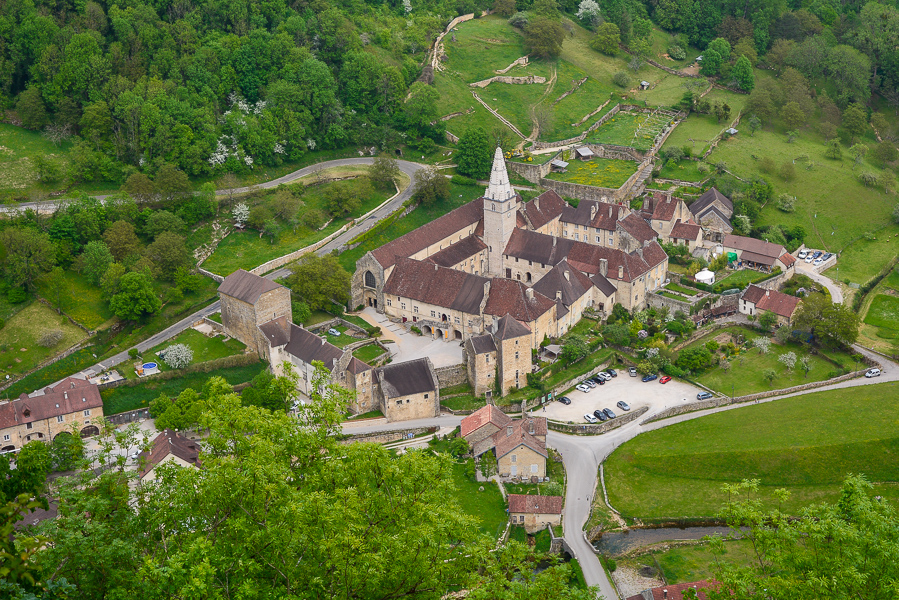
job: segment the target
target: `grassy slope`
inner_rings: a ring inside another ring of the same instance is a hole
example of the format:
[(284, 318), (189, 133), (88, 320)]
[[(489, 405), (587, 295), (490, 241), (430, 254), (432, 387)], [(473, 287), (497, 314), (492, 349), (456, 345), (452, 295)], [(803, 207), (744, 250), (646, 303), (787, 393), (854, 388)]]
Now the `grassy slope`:
[(876, 230), (875, 239), (871, 240), (861, 237), (841, 250), (837, 265), (827, 270), (824, 274), (839, 281), (863, 284), (879, 273), (883, 267), (899, 253), (899, 225), (889, 224), (881, 228), (885, 223), (871, 222), (867, 224), (872, 232)]
[[(91, 284), (83, 275), (70, 271), (64, 273), (66, 283), (60, 301), (63, 311), (88, 329), (96, 329), (111, 319), (113, 315), (99, 288)], [(55, 290), (51, 289), (45, 283), (38, 286), (38, 291), (40, 295), (55, 304), (56, 300)]]
[[(79, 342), (86, 337), (85, 333), (62, 316), (58, 315), (54, 310), (39, 302), (34, 302), (14, 315), (0, 331), (0, 371), (14, 375), (20, 375), (36, 367), (39, 363)], [(54, 330), (62, 331), (64, 338), (52, 348), (43, 348), (36, 343), (44, 333)]]
[(859, 343), (867, 347), (891, 354), (896, 352), (896, 345), (899, 338), (899, 285), (899, 270), (894, 270), (870, 292), (860, 312), (862, 323), (859, 333)]
[[(714, 574), (712, 568), (715, 564), (716, 558), (707, 543), (678, 547), (654, 554), (656, 560), (668, 585), (698, 581), (712, 578)], [(744, 540), (733, 540), (725, 542), (724, 547), (725, 552), (721, 561), (740, 566), (749, 564), (753, 559), (755, 555), (749, 542)], [(640, 563), (652, 565), (652, 560), (646, 557)]]
[[(194, 329), (187, 329), (174, 337), (155, 347), (148, 353), (144, 353), (143, 357), (144, 361), (152, 357), (158, 352), (174, 344), (185, 344), (193, 350), (194, 357), (191, 364), (195, 364), (243, 353), (245, 345), (232, 337), (226, 341), (222, 336), (209, 337)], [(161, 366), (165, 366), (161, 361), (157, 361)]]
[(836, 500), (841, 482), (847, 473), (863, 473), (875, 483), (876, 493), (895, 500), (899, 495), (899, 439), (895, 425), (899, 417), (899, 406), (895, 402), (899, 383), (887, 383), (854, 388), (850, 394), (843, 390), (825, 391), (727, 411), (688, 421), (643, 434), (624, 444), (610, 456), (605, 465), (605, 479), (611, 503), (625, 515), (646, 518), (714, 515), (727, 499), (720, 486), (749, 478), (761, 479), (760, 499), (771, 501), (773, 489), (785, 487), (793, 493), (783, 509), (792, 512), (812, 502)]
[(376, 344), (370, 344), (357, 349), (353, 351), (353, 355), (360, 360), (367, 363), (384, 354), (385, 350)]
[[(501, 494), (495, 484), (491, 483), (481, 484), (466, 477), (464, 463), (454, 463), (453, 468), (453, 482), (456, 488), (455, 499), (464, 513), (479, 519), (481, 532), (495, 539), (499, 537), (508, 519), (505, 510), (506, 506)], [(478, 491), (483, 486), (485, 491)]]

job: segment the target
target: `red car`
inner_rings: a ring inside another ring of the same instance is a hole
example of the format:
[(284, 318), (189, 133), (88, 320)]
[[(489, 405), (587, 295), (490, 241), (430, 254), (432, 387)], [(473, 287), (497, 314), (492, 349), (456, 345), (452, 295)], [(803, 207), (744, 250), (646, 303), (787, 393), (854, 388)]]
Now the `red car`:
[(660, 378), (659, 382), (662, 384), (668, 383), (672, 378), (669, 376), (664, 376)]

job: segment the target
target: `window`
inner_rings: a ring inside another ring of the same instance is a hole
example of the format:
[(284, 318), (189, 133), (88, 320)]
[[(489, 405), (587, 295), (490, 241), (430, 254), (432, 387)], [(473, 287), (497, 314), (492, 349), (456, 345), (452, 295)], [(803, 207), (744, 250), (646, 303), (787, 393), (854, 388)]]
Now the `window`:
[(513, 454), (511, 456), (511, 461), (512, 463), (516, 463), (517, 461), (517, 455)]
[(538, 465), (536, 464), (532, 464), (531, 467), (531, 473), (534, 474), (538, 473)]
[(601, 239), (600, 236), (597, 235), (595, 238), (597, 244), (600, 243)]
[(486, 356), (485, 354), (486, 363), (489, 364), (490, 356), (488, 353)]
[(90, 413), (90, 409), (87, 409), (83, 411), (83, 415), (86, 416), (90, 416), (91, 412)]
[(580, 234), (576, 233), (574, 235), (575, 240), (579, 240), (579, 235)]
[(454, 322), (457, 324), (461, 324), (461, 322), (460, 317), (454, 317)]
[(515, 261), (516, 263), (519, 262), (519, 258), (517, 257), (515, 257)]
[(609, 235), (608, 244), (609, 246), (613, 246), (614, 242), (614, 238), (612, 234)]
[(26, 429), (29, 430), (31, 430), (33, 427), (33, 423), (27, 423), (26, 425)]
[(370, 271), (366, 271), (364, 275), (364, 286), (372, 288), (376, 287), (375, 277)]
[(60, 415), (58, 416), (57, 417), (57, 423), (61, 423), (64, 422), (64, 416)]
[(516, 360), (519, 359), (519, 353), (517, 350), (515, 353), (515, 358)]
[(529, 266), (533, 266), (533, 262), (529, 260), (529, 262), (528, 260)]
[(414, 306), (413, 308), (413, 312), (416, 313), (420, 312), (419, 311), (419, 307), (418, 306)]
[(564, 231), (563, 229), (563, 237), (567, 237), (567, 231)]
[(495, 203), (492, 203), (491, 206), (491, 210), (495, 211), (496, 210), (496, 206)]
[(424, 399), (428, 399), (429, 398), (429, 394), (425, 393), (424, 395)]
[(473, 326), (473, 322), (470, 318), (468, 321), (468, 327), (472, 327)]
[(432, 310), (431, 312), (430, 310), (430, 314), (432, 318), (436, 318), (436, 312)]
[(9, 441), (10, 440), (10, 436), (9, 434), (5, 434), (3, 437), (4, 442), (5, 441)]
[(402, 310), (406, 310), (406, 305), (405, 303), (401, 303), (401, 308)]
[(388, 306), (392, 306), (392, 302), (391, 299), (386, 299), (386, 305)]
[(403, 404), (402, 399), (399, 400), (397, 400), (396, 403), (398, 406)]

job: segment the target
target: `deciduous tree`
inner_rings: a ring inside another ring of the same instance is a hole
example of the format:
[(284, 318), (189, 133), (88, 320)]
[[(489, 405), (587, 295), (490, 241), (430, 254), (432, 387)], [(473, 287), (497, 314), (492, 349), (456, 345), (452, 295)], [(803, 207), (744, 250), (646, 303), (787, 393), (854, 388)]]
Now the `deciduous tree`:
[(599, 26), (595, 36), (590, 42), (591, 48), (606, 55), (613, 56), (618, 52), (620, 41), (620, 34), (618, 26), (614, 22), (606, 21)]
[(485, 130), (480, 127), (470, 127), (460, 138), (456, 156), (458, 173), (477, 179), (486, 179), (490, 173), (494, 151), (490, 138)]
[(849, 345), (855, 342), (858, 336), (859, 316), (852, 311), (851, 307), (840, 304), (835, 304), (822, 294), (809, 294), (802, 302), (794, 315), (793, 326), (797, 329), (808, 331), (816, 342), (832, 345), (838, 344)]
[(528, 51), (536, 57), (550, 59), (557, 57), (560, 53), (565, 36), (565, 30), (558, 21), (544, 17), (534, 17), (525, 28), (524, 40)]
[(119, 279), (116, 293), (110, 298), (110, 307), (116, 316), (125, 320), (137, 320), (160, 310), (161, 302), (154, 292), (152, 282), (147, 275), (141, 272), (130, 272), (122, 275)]
[(413, 185), (414, 189), (413, 197), (416, 201), (428, 206), (439, 200), (445, 200), (449, 198), (450, 190), (449, 180), (435, 167), (426, 167), (415, 172)]
[(322, 256), (312, 253), (308, 253), (288, 267), (292, 273), (286, 277), (286, 283), (296, 297), (306, 303), (313, 310), (322, 309), (329, 310), (334, 302), (344, 306), (349, 300), (351, 276), (340, 264), (335, 255), (329, 254)]
[(15, 286), (24, 286), (28, 289), (32, 289), (38, 277), (51, 270), (56, 263), (56, 250), (48, 235), (30, 228), (14, 228), (10, 227), (0, 232), (0, 243), (5, 251), (4, 270), (9, 281)]

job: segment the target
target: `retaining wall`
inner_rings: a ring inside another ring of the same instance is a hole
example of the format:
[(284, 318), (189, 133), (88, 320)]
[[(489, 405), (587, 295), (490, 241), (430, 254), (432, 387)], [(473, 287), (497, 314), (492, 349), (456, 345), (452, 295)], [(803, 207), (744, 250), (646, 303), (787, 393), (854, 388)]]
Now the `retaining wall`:
[(337, 325), (342, 325), (353, 331), (367, 335), (367, 331), (362, 327), (338, 317), (336, 317), (330, 320), (313, 325), (307, 328), (311, 332), (315, 333), (324, 330), (326, 330)]
[(594, 143), (587, 143), (587, 147), (591, 149), (598, 158), (609, 159), (628, 160), (637, 162), (641, 162), (646, 158), (647, 154), (634, 148), (610, 144)]
[(507, 160), (506, 163), (508, 169), (520, 175), (529, 181), (536, 184), (551, 171), (551, 161), (558, 159), (562, 154), (561, 149), (548, 160), (542, 164), (524, 163)]
[(693, 304), (688, 301), (675, 300), (675, 299), (666, 297), (656, 293), (651, 293), (646, 296), (647, 304), (652, 307), (657, 308), (667, 307), (673, 313), (679, 310), (689, 314)]
[(464, 363), (434, 369), (437, 376), (439, 389), (459, 385), (468, 381), (466, 366)]
[(647, 412), (649, 408), (645, 406), (608, 421), (596, 424), (570, 424), (547, 420), (547, 427), (552, 430), (575, 435), (597, 435), (602, 434), (622, 426), (637, 419)]
[(525, 85), (530, 84), (542, 84), (546, 83), (546, 78), (542, 76), (531, 75), (525, 76), (509, 76), (499, 75), (490, 78), (469, 84), (469, 87), (484, 88), (493, 83), (499, 83)]
[(440, 427), (435, 426), (398, 430), (352, 435), (340, 442), (343, 445), (359, 442), (366, 443), (376, 443), (381, 444), (408, 439), (417, 435), (428, 433), (434, 433), (438, 431)]
[(112, 424), (119, 425), (145, 419), (152, 418), (147, 407), (126, 412), (103, 417)]
[(541, 186), (548, 189), (552, 189), (560, 195), (583, 200), (593, 200), (607, 202), (619, 199), (619, 189), (606, 188), (553, 180), (543, 177), (537, 183)]

